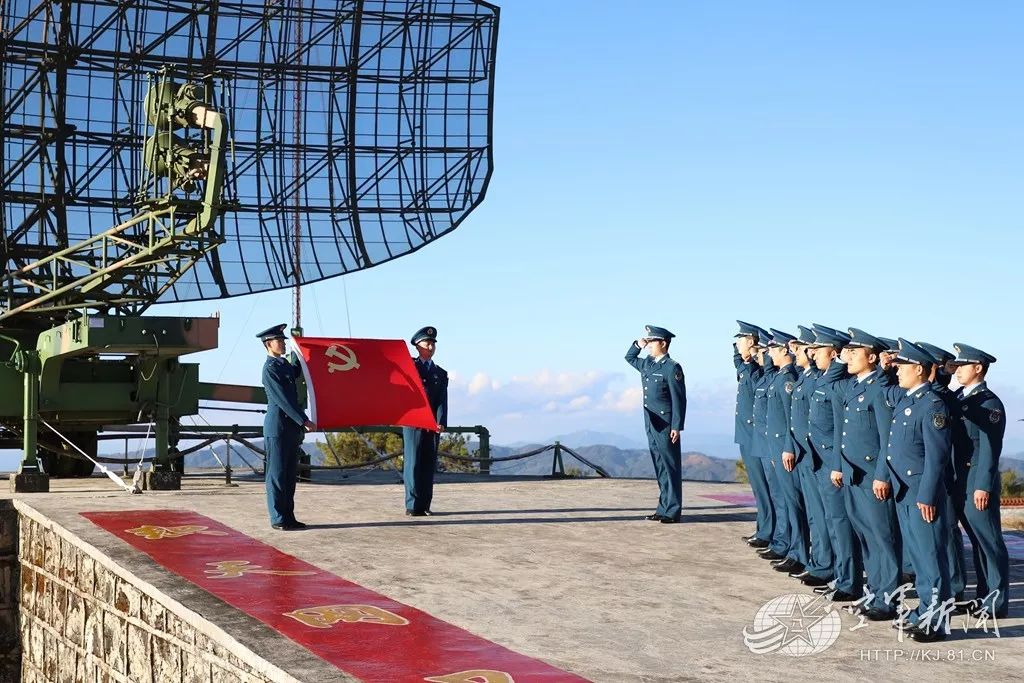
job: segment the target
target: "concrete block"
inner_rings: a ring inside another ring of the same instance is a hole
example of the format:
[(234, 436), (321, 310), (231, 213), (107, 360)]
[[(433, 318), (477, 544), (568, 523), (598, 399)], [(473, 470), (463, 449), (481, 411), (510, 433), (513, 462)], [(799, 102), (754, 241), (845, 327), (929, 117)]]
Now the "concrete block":
[(100, 652), (103, 659), (114, 671), (125, 675), (127, 668), (127, 658), (126, 647), (127, 643), (126, 622), (114, 613), (105, 611), (103, 617), (103, 632), (102, 645)]
[(152, 677), (150, 633), (144, 629), (128, 623), (127, 632), (127, 671), (129, 679), (135, 681), (151, 681)]
[(182, 651), (182, 674), (181, 679), (182, 683), (210, 683), (211, 677), (211, 664), (196, 652)]
[(44, 493), (49, 492), (49, 479), (48, 475), (39, 473), (22, 473), (9, 475), (9, 487), (11, 492), (20, 493)]
[(182, 654), (180, 649), (168, 641), (157, 636), (152, 636), (152, 646), (153, 680), (159, 683), (180, 683), (183, 677), (182, 660)]
[(143, 486), (144, 490), (181, 490), (181, 473), (175, 472), (149, 471), (145, 473)]

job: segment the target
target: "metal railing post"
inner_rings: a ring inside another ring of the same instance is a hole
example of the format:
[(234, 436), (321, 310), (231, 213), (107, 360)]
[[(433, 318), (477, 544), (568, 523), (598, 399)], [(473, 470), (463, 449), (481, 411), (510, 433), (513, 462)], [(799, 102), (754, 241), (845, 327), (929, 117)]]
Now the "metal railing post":
[(490, 474), (490, 468), (491, 460), (489, 442), (489, 431), (485, 426), (477, 425), (475, 429), (478, 436), (479, 444), (479, 457), (483, 459), (479, 464), (480, 474)]
[(231, 461), (231, 454), (232, 450), (231, 443), (231, 434), (225, 440), (226, 447), (225, 460), (225, 486), (232, 486), (231, 476), (232, 474)]

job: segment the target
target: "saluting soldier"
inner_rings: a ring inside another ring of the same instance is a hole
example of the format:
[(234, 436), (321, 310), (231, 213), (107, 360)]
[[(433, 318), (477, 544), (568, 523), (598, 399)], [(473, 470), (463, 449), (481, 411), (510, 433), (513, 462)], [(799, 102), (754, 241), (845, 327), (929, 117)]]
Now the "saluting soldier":
[[(410, 516), (427, 516), (432, 514), (431, 508), (434, 479), (437, 464), (440, 433), (424, 429), (403, 427), (404, 460), (403, 467), (406, 514)], [(437, 330), (431, 326), (419, 328), (409, 341), (418, 352), (414, 362), (421, 379), (429, 404), (437, 422), (443, 432), (447, 422), (449, 378), (447, 372), (433, 361), (436, 348)]]
[(832, 363), (825, 376), (837, 414), (834, 430), (834, 451), (839, 468), (831, 473), (833, 484), (843, 489), (848, 514), (864, 558), (869, 598), (860, 605), (861, 613), (868, 619), (877, 621), (893, 619), (896, 609), (885, 597), (893, 595), (898, 586), (901, 570), (899, 533), (885, 453), (887, 443), (883, 436), (888, 434), (892, 413), (883, 391), (889, 382), (878, 366), (879, 354), (888, 346), (877, 338), (857, 328), (849, 328), (850, 339), (837, 362)]
[(886, 462), (895, 486), (893, 493), (903, 541), (916, 571), (916, 590), (921, 604), (906, 616), (910, 626), (907, 632), (916, 642), (930, 642), (945, 639), (949, 614), (941, 609), (942, 604), (953, 602), (947, 551), (950, 528), (947, 505), (946, 474), (951, 458), (951, 434), (947, 404), (932, 390), (931, 381), (934, 357), (921, 347), (900, 337), (898, 354), (893, 362), (897, 364), (899, 386), (886, 389), (889, 400), (895, 402), (888, 437)]
[(285, 359), (285, 323), (260, 332), (257, 336), (264, 344), (267, 354), (262, 373), (262, 382), (267, 398), (267, 409), (264, 420), (265, 484), (268, 510), (272, 528), (284, 530), (293, 530), (307, 528), (294, 517), (294, 499), (300, 448), (305, 432), (316, 429), (299, 405), (296, 385), (299, 369)]
[(768, 391), (778, 371), (767, 351), (767, 346), (771, 338), (771, 333), (758, 328), (760, 342), (753, 349), (755, 362), (761, 366), (762, 372), (754, 384), (754, 398), (753, 419), (754, 433), (752, 442), (754, 455), (760, 462), (768, 485), (769, 497), (772, 506), (774, 525), (769, 546), (757, 550), (761, 558), (771, 561), (785, 560), (789, 547), (790, 532), (784, 497), (778, 483), (773, 465), (769, 443), (767, 418), (768, 408)]
[[(640, 372), (642, 380), (645, 425), (651, 454), (660, 491), (658, 508), (647, 519), (664, 523), (676, 523), (680, 521), (682, 505), (681, 484), (681, 434), (684, 428), (686, 405), (685, 381), (682, 366), (669, 357), (669, 348), (674, 335), (665, 328), (654, 326), (645, 326), (645, 336), (631, 344), (624, 359)], [(641, 359), (639, 353), (646, 348), (649, 354)]]
[(843, 490), (832, 482), (832, 472), (841, 470), (834, 444), (835, 426), (842, 418), (837, 419), (836, 412), (837, 406), (826, 373), (851, 338), (844, 332), (814, 323), (815, 340), (814, 357), (816, 366), (821, 373), (815, 380), (810, 402), (808, 446), (814, 458), (822, 463), (816, 473), (828, 526), (833, 554), (833, 587), (825, 586), (816, 587), (815, 592), (828, 595), (833, 602), (854, 602), (863, 596), (863, 559), (859, 543), (855, 536), (845, 503)]
[(744, 536), (744, 540), (753, 548), (767, 548), (771, 539), (774, 528), (774, 514), (765, 473), (760, 460), (753, 452), (754, 429), (753, 422), (754, 400), (754, 386), (764, 371), (754, 358), (754, 350), (759, 338), (759, 327), (738, 320), (739, 332), (735, 335), (734, 352), (734, 364), (737, 375), (737, 387), (735, 425), (735, 443), (739, 445), (740, 453), (755, 500), (757, 515), (754, 535)]
[(957, 393), (959, 401), (959, 417), (965, 428), (962, 432), (954, 431), (955, 469), (954, 504), (972, 542), (978, 592), (972, 608), (975, 613), (1004, 618), (1008, 615), (1009, 557), (1001, 531), (1000, 512), (1001, 483), (999, 465), (1006, 425), (1005, 411), (1001, 400), (989, 389), (986, 381), (989, 368), (997, 359), (990, 354), (963, 343), (953, 345), (958, 355), (952, 363), (956, 368), (956, 379), (963, 386)]
[(772, 470), (788, 523), (785, 558), (773, 564), (776, 571), (798, 574), (802, 572), (807, 563), (808, 537), (807, 521), (799, 486), (799, 473), (795, 471), (796, 463), (795, 448), (790, 431), (792, 396), (797, 376), (792, 357), (789, 352), (789, 343), (795, 339), (793, 335), (771, 328), (772, 337), (768, 344), (773, 363), (778, 369), (772, 379), (767, 391), (767, 414), (766, 419), (767, 439)]
[(820, 372), (811, 360), (810, 351), (816, 340), (812, 329), (799, 324), (799, 337), (790, 342), (790, 349), (795, 357), (798, 374), (792, 393), (791, 426), (792, 448), (797, 460), (794, 473), (798, 475), (800, 491), (806, 516), (809, 533), (808, 560), (803, 571), (790, 574), (809, 586), (825, 586), (832, 580), (833, 555), (827, 521), (816, 473), (822, 466), (821, 459), (815, 457), (808, 444), (810, 408), (815, 382)]

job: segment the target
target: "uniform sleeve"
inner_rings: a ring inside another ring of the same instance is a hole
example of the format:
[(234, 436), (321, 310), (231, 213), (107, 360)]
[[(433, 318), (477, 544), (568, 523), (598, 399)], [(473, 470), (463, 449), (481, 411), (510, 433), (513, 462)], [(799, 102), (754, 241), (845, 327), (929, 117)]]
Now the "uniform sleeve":
[(625, 361), (641, 372), (645, 360), (638, 358), (641, 350), (634, 341), (630, 346), (625, 355)]
[[(979, 439), (977, 455), (977, 468), (976, 481), (979, 486), (983, 484), (989, 486), (985, 490), (991, 494), (998, 493), (1001, 489), (1001, 481), (998, 463), (1001, 453), (1006, 424), (1005, 412), (1000, 400), (994, 397), (985, 401), (979, 409)], [(967, 493), (972, 496), (972, 491)]]
[(831, 403), (833, 414), (833, 447), (829, 458), (830, 460), (831, 471), (841, 471), (841, 435), (842, 431), (844, 407), (837, 397), (833, 397)]
[(294, 378), (290, 376), (285, 376), (284, 369), (276, 363), (265, 366), (263, 377), (263, 384), (267, 395), (268, 405), (276, 406), (286, 415), (300, 426), (304, 425), (307, 418), (303, 411), (297, 404), (294, 398), (294, 392), (288, 392), (284, 391), (285, 382), (294, 382)]
[(442, 369), (443, 379), (443, 391), (442, 398), (437, 413), (437, 421), (440, 426), (447, 426), (448, 420), (448, 392), (449, 380), (448, 373)]
[(883, 388), (880, 388), (873, 393), (872, 410), (874, 414), (879, 438), (879, 451), (876, 461), (874, 479), (887, 483), (891, 481), (890, 472), (887, 462), (889, 434), (892, 427), (892, 409)]
[(792, 421), (792, 402), (793, 388), (795, 384), (795, 380), (789, 373), (785, 373), (782, 377), (776, 378), (783, 383), (782, 391), (777, 394), (782, 407), (785, 423), (786, 439), (783, 447), (785, 452), (796, 453), (791, 427)]
[(919, 488), (917, 502), (926, 505), (936, 505), (943, 488), (945, 469), (949, 464), (951, 447), (951, 429), (948, 412), (944, 405), (940, 401), (935, 404), (935, 409), (925, 416), (922, 427), (925, 455), (923, 473)]
[(668, 383), (672, 407), (672, 422), (670, 428), (681, 432), (684, 428), (686, 407), (686, 399), (685, 378), (681, 366), (676, 365), (671, 379)]
[(744, 362), (740, 353), (734, 349), (733, 356), (734, 366), (738, 372), (745, 363)]

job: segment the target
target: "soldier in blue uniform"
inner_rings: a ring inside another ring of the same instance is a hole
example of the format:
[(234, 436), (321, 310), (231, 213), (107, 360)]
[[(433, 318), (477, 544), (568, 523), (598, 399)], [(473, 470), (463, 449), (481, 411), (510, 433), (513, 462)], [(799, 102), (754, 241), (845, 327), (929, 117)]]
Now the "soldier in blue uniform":
[(833, 483), (844, 490), (844, 501), (865, 562), (868, 591), (860, 608), (866, 618), (877, 621), (892, 619), (896, 609), (885, 597), (895, 593), (901, 573), (899, 529), (892, 497), (889, 472), (885, 459), (887, 443), (882, 437), (888, 434), (892, 410), (884, 395), (887, 379), (878, 366), (879, 355), (887, 346), (877, 338), (857, 328), (849, 328), (851, 340), (844, 349), (838, 362), (833, 362), (824, 376), (837, 415), (834, 431), (834, 460), (840, 467), (831, 474)]
[[(434, 476), (437, 464), (440, 433), (424, 429), (403, 427), (404, 458), (403, 475), (404, 480), (406, 516), (424, 516), (431, 515)], [(436, 348), (436, 327), (426, 326), (418, 330), (410, 340), (418, 354), (414, 362), (423, 384), (426, 395), (438, 424), (443, 431), (447, 423), (448, 401), (447, 393), (449, 381), (447, 372), (433, 361)]]
[(958, 355), (952, 364), (956, 366), (956, 379), (963, 387), (958, 391), (959, 411), (954, 417), (963, 423), (964, 431), (953, 431), (955, 472), (954, 505), (972, 543), (975, 569), (978, 579), (978, 593), (972, 611), (1002, 618), (1008, 615), (1009, 559), (1000, 524), (1000, 501), (1001, 485), (999, 463), (1006, 426), (1005, 410), (1001, 401), (988, 387), (986, 380), (989, 366), (997, 360), (992, 355), (963, 343), (953, 345)]
[(946, 471), (950, 465), (952, 444), (949, 413), (945, 403), (932, 389), (931, 382), (934, 359), (930, 352), (900, 337), (898, 354), (894, 361), (898, 366), (899, 387), (887, 388), (887, 398), (895, 403), (888, 435), (886, 462), (892, 476), (893, 491), (903, 542), (907, 548), (916, 572), (916, 588), (921, 604), (907, 615), (909, 636), (917, 642), (931, 642), (944, 639), (948, 628), (948, 612), (943, 612), (940, 606), (953, 601), (947, 552), (949, 531), (946, 484)]
[(770, 502), (772, 506), (774, 525), (772, 535), (768, 547), (756, 550), (761, 558), (772, 561), (778, 561), (787, 559), (790, 535), (788, 516), (785, 507), (785, 499), (776, 476), (770, 455), (771, 451), (769, 444), (767, 419), (768, 407), (768, 391), (778, 371), (767, 351), (767, 345), (771, 338), (771, 334), (759, 329), (759, 343), (753, 348), (754, 358), (762, 370), (761, 375), (754, 382), (753, 432), (752, 449), (754, 456), (760, 463), (768, 485)]
[[(950, 574), (950, 582), (952, 593), (957, 603), (954, 613), (959, 614), (967, 612), (969, 607), (963, 601), (966, 584), (966, 570), (964, 560), (963, 538), (952, 499), (955, 487), (955, 469), (951, 453), (951, 461), (945, 470), (944, 485), (947, 495), (947, 510), (952, 511), (947, 517), (951, 527), (946, 550)], [(957, 395), (949, 387), (953, 375), (945, 368), (956, 357), (952, 353), (935, 345), (917, 340), (915, 344), (928, 352), (934, 361), (931, 378), (931, 388), (943, 401), (951, 418), (959, 413)], [(951, 420), (950, 428), (953, 443), (957, 442), (958, 432), (965, 429), (959, 420)], [(904, 571), (908, 571), (906, 544), (904, 544)]]
[(834, 447), (834, 435), (837, 418), (833, 403), (830, 382), (824, 375), (850, 340), (849, 334), (816, 323), (813, 327), (815, 334), (814, 357), (816, 366), (820, 373), (815, 380), (809, 408), (809, 435), (806, 441), (813, 458), (822, 463), (816, 473), (830, 536), (833, 559), (832, 572), (835, 584), (815, 588), (815, 592), (828, 595), (833, 602), (854, 602), (863, 596), (863, 558), (849, 518), (842, 489), (832, 482), (832, 472), (841, 470)]
[(295, 519), (294, 512), (294, 498), (300, 447), (306, 431), (313, 431), (315, 426), (307, 417), (299, 405), (296, 385), (299, 369), (285, 359), (285, 323), (260, 332), (257, 336), (264, 344), (267, 354), (262, 373), (262, 382), (267, 398), (267, 409), (264, 421), (264, 447), (266, 455), (265, 482), (268, 510), (272, 528), (284, 530), (304, 529), (306, 525)]
[(806, 515), (809, 534), (809, 544), (808, 559), (804, 571), (790, 574), (809, 586), (826, 586), (832, 579), (833, 556), (827, 521), (816, 473), (822, 466), (821, 458), (815, 458), (808, 444), (810, 404), (815, 382), (820, 372), (812, 362), (809, 352), (816, 340), (813, 329), (800, 325), (798, 338), (790, 342), (790, 349), (793, 353), (799, 373), (792, 392), (791, 425), (792, 451), (797, 458), (794, 473), (798, 475), (800, 491)]
[[(673, 334), (662, 327), (646, 326), (644, 337), (631, 344), (624, 359), (640, 372), (642, 380), (645, 424), (652, 458), (660, 490), (659, 504), (656, 511), (646, 519), (663, 523), (676, 523), (680, 521), (682, 505), (681, 482), (681, 434), (684, 428), (686, 405), (685, 381), (682, 367), (667, 355)], [(639, 354), (645, 348), (649, 351), (646, 357), (640, 359)]]
[(758, 342), (761, 331), (757, 326), (737, 320), (739, 331), (735, 336), (734, 360), (737, 376), (737, 387), (735, 425), (735, 443), (739, 445), (740, 453), (755, 500), (757, 513), (755, 534), (743, 537), (751, 547), (758, 548), (767, 548), (774, 532), (774, 514), (765, 473), (760, 461), (753, 452), (753, 437), (754, 385), (763, 373), (763, 369), (754, 359), (753, 349)]
[(796, 337), (773, 328), (769, 349), (773, 363), (778, 369), (768, 386), (766, 426), (770, 460), (778, 492), (781, 496), (788, 523), (785, 558), (773, 565), (777, 571), (798, 574), (803, 572), (808, 560), (809, 533), (796, 464), (795, 446), (792, 438), (790, 421), (792, 401), (797, 375), (789, 349), (789, 343)]

